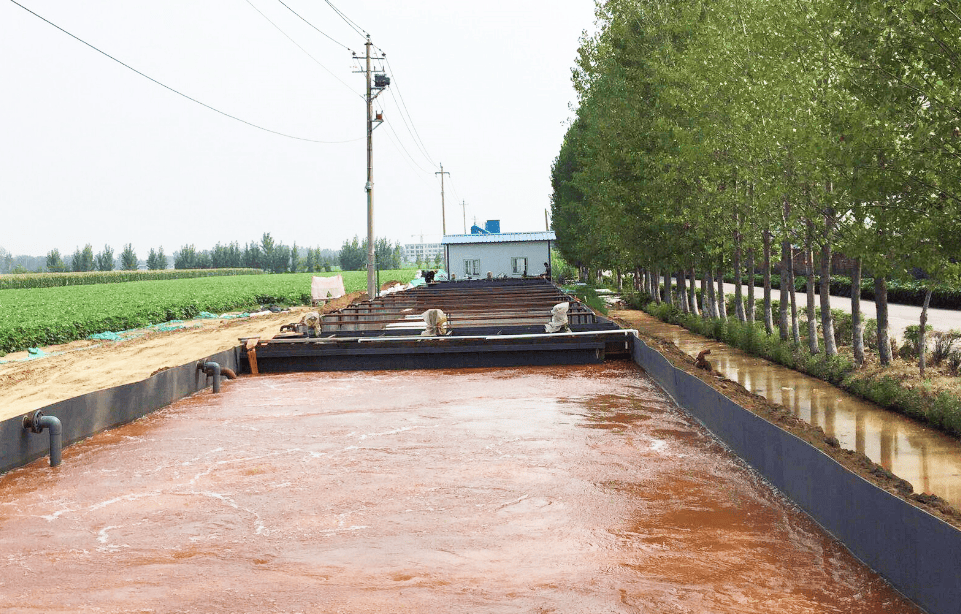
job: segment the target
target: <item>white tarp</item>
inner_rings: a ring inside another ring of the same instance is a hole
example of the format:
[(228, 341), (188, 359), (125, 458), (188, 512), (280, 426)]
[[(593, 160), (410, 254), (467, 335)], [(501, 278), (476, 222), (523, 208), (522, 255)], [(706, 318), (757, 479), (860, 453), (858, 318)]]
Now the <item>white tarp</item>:
[(568, 323), (568, 313), (570, 306), (570, 302), (566, 302), (555, 305), (551, 311), (552, 317), (550, 322), (544, 326), (547, 333), (563, 332), (571, 332)]
[(313, 276), (311, 283), (311, 295), (312, 301), (318, 302), (330, 299), (335, 299), (344, 296), (345, 292), (342, 275), (338, 275), (329, 277), (323, 277)]

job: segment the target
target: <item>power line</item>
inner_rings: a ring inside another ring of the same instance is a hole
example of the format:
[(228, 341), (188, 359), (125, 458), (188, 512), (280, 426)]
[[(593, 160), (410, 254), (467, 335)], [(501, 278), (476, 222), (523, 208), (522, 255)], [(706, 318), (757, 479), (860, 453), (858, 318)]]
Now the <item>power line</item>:
[(415, 166), (425, 173), (429, 173), (433, 171), (431, 171), (424, 169), (419, 165), (407, 149), (403, 144), (399, 137), (393, 129), (391, 124), (385, 120), (384, 122), (387, 126), (389, 130), (393, 135), (399, 145), (410, 160)]
[(178, 95), (219, 114), (257, 129), (288, 138), (303, 141), (328, 144), (340, 144), (358, 141), (362, 138), (337, 141), (328, 141), (313, 139), (291, 135), (261, 126), (222, 111), (177, 90), (151, 77), (71, 33), (14, 0), (9, 0), (14, 4), (67, 35), (130, 70), (158, 85)]
[[(322, 68), (357, 96), (363, 98), (363, 95), (352, 89), (350, 85), (345, 82), (312, 55), (303, 47), (298, 43), (273, 21), (268, 17), (249, 0), (245, 0), (248, 4), (292, 43), (296, 46)], [(344, 48), (350, 51), (345, 45)]]
[[(428, 181), (421, 174), (422, 169), (418, 169), (410, 160), (409, 156), (405, 157), (401, 155), (407, 165), (414, 171), (416, 176), (426, 185), (433, 188)], [(395, 139), (396, 137), (392, 136), (392, 129), (385, 133), (387, 134), (388, 138), (392, 145), (399, 154), (403, 154), (401, 147)]]
[(365, 38), (369, 38), (369, 34), (362, 28), (350, 19), (342, 12), (328, 0), (325, 0), (326, 4), (331, 7), (334, 12), (339, 16), (352, 28), (361, 36)]
[(353, 50), (336, 40), (329, 35), (322, 31), (294, 10), (282, 0), (276, 0), (282, 5), (316, 31), (338, 45), (349, 51)]
[[(409, 112), (401, 91), (396, 80), (396, 73), (390, 64), (389, 60), (385, 60), (388, 68), (390, 70), (393, 77), (394, 85), (396, 87), (398, 95), (405, 111), (410, 119), (410, 123), (420, 148), (431, 164), (434, 165), (432, 157), (426, 149), (426, 146), (423, 142), (414, 124), (413, 118)], [(393, 96), (393, 90), (391, 92)]]

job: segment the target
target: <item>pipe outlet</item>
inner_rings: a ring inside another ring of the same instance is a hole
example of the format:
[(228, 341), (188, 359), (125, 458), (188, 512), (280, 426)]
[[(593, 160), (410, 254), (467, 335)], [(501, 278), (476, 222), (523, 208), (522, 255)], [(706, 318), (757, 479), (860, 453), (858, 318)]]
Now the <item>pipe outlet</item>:
[(61, 465), (62, 455), (62, 423), (56, 416), (45, 416), (41, 410), (38, 410), (23, 417), (23, 428), (33, 433), (40, 434), (45, 429), (49, 431), (50, 449), (50, 466), (55, 467)]
[(202, 371), (207, 375), (213, 377), (213, 393), (220, 393), (221, 368), (218, 363), (211, 361), (199, 361), (197, 367), (198, 370)]

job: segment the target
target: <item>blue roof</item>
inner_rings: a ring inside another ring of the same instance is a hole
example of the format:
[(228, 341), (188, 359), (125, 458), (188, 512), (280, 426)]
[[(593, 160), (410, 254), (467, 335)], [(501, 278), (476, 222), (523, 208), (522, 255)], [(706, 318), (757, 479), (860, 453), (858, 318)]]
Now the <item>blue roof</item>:
[(488, 243), (513, 242), (525, 242), (552, 241), (556, 240), (556, 235), (554, 231), (543, 231), (539, 232), (500, 233), (484, 234), (473, 234), (445, 235), (441, 242), (446, 245), (453, 244)]

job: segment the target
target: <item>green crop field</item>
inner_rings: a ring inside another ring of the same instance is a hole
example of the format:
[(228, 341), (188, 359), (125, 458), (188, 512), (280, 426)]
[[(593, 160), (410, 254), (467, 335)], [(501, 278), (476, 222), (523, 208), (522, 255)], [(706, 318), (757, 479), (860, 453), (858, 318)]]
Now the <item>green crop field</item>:
[[(310, 279), (315, 273), (247, 275), (40, 288), (0, 290), (0, 354), (81, 339), (95, 333), (124, 330), (179, 319), (192, 318), (202, 311), (223, 312), (270, 304), (297, 305), (310, 303)], [(342, 272), (347, 293), (366, 290), (366, 271)], [(394, 279), (406, 281), (412, 278), (415, 270), (380, 271), (381, 282)]]
[(264, 274), (262, 270), (247, 268), (225, 268), (221, 269), (178, 269), (125, 271), (127, 270), (76, 272), (12, 274), (0, 275), (0, 290), (13, 289), (42, 288), (62, 286), (101, 284), (108, 283), (122, 283), (134, 281), (165, 280), (205, 277)]

